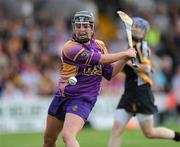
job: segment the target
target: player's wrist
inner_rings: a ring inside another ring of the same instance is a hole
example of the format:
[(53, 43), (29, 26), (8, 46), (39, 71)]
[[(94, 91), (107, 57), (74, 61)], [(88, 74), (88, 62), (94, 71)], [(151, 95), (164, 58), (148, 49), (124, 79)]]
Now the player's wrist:
[(125, 60), (129, 60), (131, 57), (129, 50), (122, 52), (122, 54)]

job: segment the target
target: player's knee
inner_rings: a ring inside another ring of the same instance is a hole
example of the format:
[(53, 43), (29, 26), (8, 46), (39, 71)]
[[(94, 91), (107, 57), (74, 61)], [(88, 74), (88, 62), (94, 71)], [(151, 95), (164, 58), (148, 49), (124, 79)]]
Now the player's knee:
[(153, 139), (154, 137), (153, 131), (149, 130), (148, 131), (144, 131), (144, 136), (149, 139)]
[(112, 136), (115, 137), (119, 137), (121, 135), (121, 131), (117, 129), (112, 129)]
[(49, 146), (53, 146), (54, 145), (56, 141), (56, 137), (48, 136), (49, 135), (44, 135), (44, 144)]
[(63, 142), (66, 143), (71, 139), (74, 137), (72, 133), (69, 131), (62, 131), (61, 135), (62, 135)]

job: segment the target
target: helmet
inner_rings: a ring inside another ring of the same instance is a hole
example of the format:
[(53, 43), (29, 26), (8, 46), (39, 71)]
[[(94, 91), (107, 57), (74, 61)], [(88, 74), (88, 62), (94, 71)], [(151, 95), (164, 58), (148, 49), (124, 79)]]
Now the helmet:
[(85, 22), (94, 23), (94, 18), (93, 14), (87, 11), (78, 11), (80, 12), (76, 12), (72, 20), (72, 23), (81, 23)]
[[(149, 25), (148, 21), (147, 21), (144, 19), (140, 17), (133, 17), (133, 20), (132, 33), (133, 38), (139, 39), (143, 39), (145, 37), (146, 33), (149, 29)], [(136, 29), (137, 28), (139, 29)]]
[(75, 31), (75, 26), (76, 24), (80, 24), (87, 23), (85, 24), (89, 23), (90, 27), (91, 25), (92, 31), (90, 36), (87, 35), (87, 37), (78, 37), (75, 33), (75, 37), (76, 41), (83, 43), (85, 43), (89, 41), (94, 33), (94, 18), (93, 14), (88, 11), (78, 11), (80, 12), (76, 12), (72, 20), (73, 31), (75, 32), (74, 29)]

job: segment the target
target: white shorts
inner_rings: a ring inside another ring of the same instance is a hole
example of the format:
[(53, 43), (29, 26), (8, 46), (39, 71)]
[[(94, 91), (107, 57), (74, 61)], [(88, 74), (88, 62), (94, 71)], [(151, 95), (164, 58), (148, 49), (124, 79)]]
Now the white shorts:
[[(134, 115), (128, 112), (124, 109), (117, 109), (115, 113), (115, 120), (121, 123), (121, 125), (126, 126), (126, 125), (133, 116)], [(152, 120), (153, 119), (153, 115), (151, 114), (142, 114), (138, 113), (137, 115), (136, 113), (136, 117), (140, 123), (141, 122), (142, 122), (146, 120)]]

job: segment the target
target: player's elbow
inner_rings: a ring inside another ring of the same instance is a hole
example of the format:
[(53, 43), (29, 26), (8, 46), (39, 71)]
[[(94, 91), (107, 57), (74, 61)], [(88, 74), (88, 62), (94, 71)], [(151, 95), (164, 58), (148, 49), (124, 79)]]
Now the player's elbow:
[(140, 69), (142, 69), (139, 71), (142, 71), (146, 73), (149, 73), (151, 70), (151, 65), (147, 64), (143, 64), (143, 67), (142, 65)]
[(100, 64), (107, 64), (108, 62), (106, 58), (104, 57), (106, 56), (101, 55), (101, 57), (99, 61)]
[(152, 66), (148, 65), (147, 66), (146, 65), (144, 69), (146, 73), (152, 72), (151, 71), (151, 67)]

